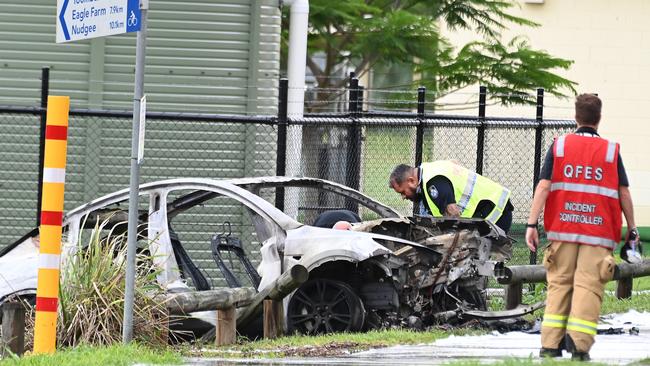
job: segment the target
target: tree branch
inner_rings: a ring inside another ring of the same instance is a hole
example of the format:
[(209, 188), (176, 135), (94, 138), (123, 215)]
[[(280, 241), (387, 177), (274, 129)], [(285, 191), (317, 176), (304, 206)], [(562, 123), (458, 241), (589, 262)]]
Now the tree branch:
[(359, 78), (360, 77), (362, 72), (364, 72), (365, 73), (370, 63), (370, 58), (364, 58), (360, 64), (355, 68), (355, 76), (356, 74)]
[(307, 55), (307, 65), (316, 78), (319, 84), (321, 83), (321, 79), (324, 79), (325, 76), (322, 69), (319, 66), (313, 59), (310, 55)]

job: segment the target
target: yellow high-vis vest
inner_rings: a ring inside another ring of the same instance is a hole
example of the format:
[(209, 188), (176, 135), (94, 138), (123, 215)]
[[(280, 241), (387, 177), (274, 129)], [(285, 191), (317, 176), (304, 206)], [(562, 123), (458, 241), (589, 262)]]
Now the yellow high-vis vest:
[(431, 197), (426, 185), (428, 181), (438, 176), (443, 176), (447, 178), (453, 186), (456, 203), (459, 207), (461, 211), (461, 217), (466, 218), (471, 218), (475, 212), (480, 201), (485, 200), (491, 201), (495, 206), (485, 219), (494, 223), (501, 217), (509, 199), (511, 194), (510, 190), (491, 180), (450, 161), (436, 161), (434, 162), (421, 164), (422, 188), (428, 206), (433, 216), (443, 216)]

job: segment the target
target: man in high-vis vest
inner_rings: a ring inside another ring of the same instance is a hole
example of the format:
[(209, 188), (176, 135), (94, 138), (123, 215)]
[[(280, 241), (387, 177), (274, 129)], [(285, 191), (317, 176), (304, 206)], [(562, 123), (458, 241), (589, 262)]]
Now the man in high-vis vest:
[(531, 251), (535, 251), (539, 243), (537, 219), (544, 208), (544, 227), (550, 244), (545, 249), (543, 265), (546, 269), (548, 286), (546, 307), (542, 324), (540, 357), (561, 357), (563, 348), (571, 353), (573, 360), (589, 361), (589, 351), (594, 342), (605, 284), (613, 278), (615, 263), (612, 252), (621, 238), (622, 211), (627, 221), (628, 235), (635, 229), (632, 201), (625, 172), (617, 143), (601, 138), (597, 132), (601, 116), (602, 103), (596, 95), (582, 94), (575, 99), (575, 118), (579, 128), (573, 133), (556, 138), (548, 151), (535, 192), (526, 230), (526, 241)]
[(397, 165), (391, 174), (389, 180), (390, 187), (403, 197), (419, 204), (419, 214), (437, 217), (446, 216), (468, 218), (483, 218), (493, 223), (507, 233), (511, 227), (513, 206), (510, 202), (510, 190), (489, 179), (469, 170), (453, 161), (443, 160), (423, 164), (419, 167), (414, 167), (404, 164)]

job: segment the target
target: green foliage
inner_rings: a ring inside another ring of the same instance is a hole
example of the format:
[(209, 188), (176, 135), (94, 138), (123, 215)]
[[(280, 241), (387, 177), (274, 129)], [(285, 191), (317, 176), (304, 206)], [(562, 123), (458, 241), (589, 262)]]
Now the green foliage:
[[(126, 233), (114, 236), (107, 226), (109, 220), (97, 225), (85, 244), (80, 240), (84, 247), (77, 248), (76, 253), (69, 259), (62, 276), (61, 289), (60, 326), (58, 338), (59, 344), (73, 346), (81, 343), (86, 344), (107, 345), (121, 342), (126, 266)], [(134, 335), (138, 340), (150, 345), (167, 344), (167, 317), (165, 306), (152, 300), (153, 296), (162, 294), (163, 290), (156, 282), (157, 271), (151, 257), (141, 254), (136, 259), (137, 263), (135, 285), (134, 320)]]
[(429, 0), (425, 1), (411, 0), (409, 5), (423, 11), (428, 7), (432, 8), (431, 15), (436, 19), (440, 18), (444, 20), (450, 28), (454, 29), (475, 30), (479, 33), (491, 38), (498, 38), (500, 35), (500, 31), (507, 29), (507, 24), (504, 22), (510, 22), (520, 25), (537, 26), (537, 23), (518, 17), (510, 15), (507, 11), (515, 4), (510, 0)]
[(632, 309), (633, 309), (639, 312), (650, 311), (650, 294), (645, 293), (637, 294), (633, 294), (630, 299), (617, 299), (614, 294), (605, 292), (601, 309), (601, 314), (624, 313)]
[[(536, 27), (538, 23), (510, 14), (510, 10), (518, 3), (514, 0), (348, 0), (344, 1), (310, 0), (310, 28), (307, 64), (322, 88), (338, 88), (344, 86), (346, 81), (334, 78), (351, 65), (359, 76), (378, 65), (404, 64), (409, 66), (412, 73), (419, 73), (422, 77), (416, 83), (426, 86), (437, 98), (477, 83), (488, 86), (496, 101), (504, 103), (533, 103), (534, 99), (526, 96), (533, 88), (542, 87), (550, 94), (565, 96), (567, 92), (574, 92), (575, 83), (554, 73), (555, 69), (568, 69), (573, 61), (552, 56), (544, 51), (535, 49), (522, 37), (502, 41), (502, 32), (512, 25)], [(451, 44), (442, 34), (438, 26), (442, 23), (452, 31), (469, 31), (476, 35), (473, 41), (460, 47)], [(313, 57), (318, 53), (325, 55), (325, 66), (319, 65)], [(285, 31), (288, 18), (288, 11), (284, 11)]]
[[(126, 233), (116, 234), (108, 219), (96, 225), (89, 236), (84, 236), (84, 229), (79, 232), (79, 245), (67, 258), (62, 266), (60, 286), (60, 294), (59, 319), (57, 323), (57, 347), (74, 347), (80, 345), (109, 345), (122, 343), (122, 333), (126, 269)], [(164, 304), (153, 300), (155, 296), (163, 294), (164, 290), (156, 283), (156, 276), (159, 272), (155, 266), (151, 256), (141, 253), (136, 256), (136, 270), (133, 326), (135, 340), (149, 346), (167, 346), (169, 331), (169, 317)], [(30, 342), (33, 325), (33, 318), (28, 316), (28, 343)]]
[[(645, 291), (650, 290), (650, 277), (642, 277), (634, 278), (632, 287), (633, 291)], [(606, 291), (616, 291), (618, 283), (617, 281), (610, 281), (606, 286)]]
[(81, 346), (62, 350), (52, 355), (27, 355), (22, 358), (14, 357), (1, 360), (0, 365), (5, 366), (45, 366), (56, 365), (77, 366), (96, 365), (117, 366), (139, 364), (163, 364), (167, 365), (180, 364), (182, 360), (180, 356), (167, 349), (152, 349), (135, 343), (128, 345), (100, 346), (102, 347)]
[(436, 84), (428, 82), (429, 86), (437, 88), (438, 92), (445, 93), (467, 85), (480, 84), (486, 86), (492, 95), (503, 104), (513, 104), (532, 103), (536, 99), (527, 93), (542, 85), (549, 93), (564, 97), (560, 90), (573, 87), (565, 79), (550, 71), (556, 68), (568, 69), (573, 62), (552, 56), (546, 52), (532, 49), (527, 40), (522, 37), (516, 37), (506, 44), (477, 41), (467, 44), (455, 54), (452, 49), (440, 53), (440, 58), (436, 63), (426, 62), (416, 68), (426, 75), (437, 75)]

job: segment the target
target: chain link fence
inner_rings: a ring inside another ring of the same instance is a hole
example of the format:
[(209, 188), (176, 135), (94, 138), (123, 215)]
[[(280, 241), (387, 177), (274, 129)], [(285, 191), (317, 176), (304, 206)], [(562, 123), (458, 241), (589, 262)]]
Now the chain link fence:
[[(413, 164), (442, 159), (454, 159), (470, 169), (478, 171), (512, 190), (511, 201), (515, 209), (512, 234), (518, 241), (512, 263), (527, 264), (529, 254), (522, 239), (534, 186), (536, 170), (554, 136), (570, 132), (575, 122), (567, 120), (543, 121), (539, 119), (497, 119), (484, 116), (446, 116), (424, 111), (427, 103), (383, 101), (384, 104), (398, 105), (398, 110), (366, 110), (381, 107), (378, 100), (362, 100), (363, 93), (353, 94), (353, 99), (339, 100), (351, 94), (349, 90), (332, 91), (339, 99), (335, 101), (336, 109), (347, 106), (343, 112), (320, 112), (303, 116), (289, 115), (247, 116), (174, 113), (147, 113), (144, 162), (141, 168), (141, 182), (181, 177), (214, 178), (218, 179), (275, 175), (302, 175), (327, 179), (355, 188), (409, 216), (413, 211), (412, 203), (403, 199), (388, 186), (388, 176), (397, 163)], [(71, 110), (65, 200), (65, 211), (101, 196), (129, 186), (132, 117), (130, 112)], [(4, 132), (0, 137), (3, 171), (0, 219), (0, 248), (10, 244), (36, 226), (41, 108), (0, 108), (0, 123)], [(209, 239), (213, 234), (229, 230), (240, 237), (255, 260), (259, 260), (259, 245), (255, 245), (251, 224), (244, 216), (244, 209), (231, 203), (215, 202), (177, 220), (174, 228), (179, 239), (189, 246), (192, 259), (210, 262)], [(322, 208), (347, 206), (338, 198), (301, 192), (297, 207), (286, 207), (300, 219), (310, 223)], [(273, 203), (275, 194), (274, 190), (263, 195)], [(218, 223), (210, 221), (210, 211), (219, 217)], [(279, 111), (286, 110), (286, 100), (280, 100)], [(400, 94), (413, 99), (418, 93), (410, 92)], [(328, 103), (315, 101), (323, 109)], [(288, 197), (295, 193), (288, 189), (284, 192)]]
[[(453, 159), (475, 171), (477, 166), (477, 150), (480, 124), (470, 118), (463, 119), (428, 116), (421, 122), (416, 119), (379, 117), (373, 118), (366, 115), (357, 121), (344, 117), (307, 117), (291, 121), (302, 126), (303, 145), (300, 154), (287, 152), (287, 165), (304, 163), (305, 175), (315, 176), (351, 186), (354, 181), (349, 179), (350, 166), (358, 163), (351, 151), (355, 144), (360, 144), (359, 190), (405, 215), (411, 215), (414, 204), (404, 200), (389, 187), (388, 177), (395, 166), (402, 163), (413, 165), (415, 160), (417, 125), (423, 123), (422, 161)], [(529, 264), (529, 252), (523, 240), (524, 233), (535, 182), (535, 140), (538, 123), (534, 120), (507, 121), (487, 119), (483, 125), (485, 132), (483, 145), (482, 174), (512, 190), (511, 201), (514, 207), (511, 235), (517, 240), (512, 263)], [(543, 134), (542, 145), (546, 149), (554, 137), (572, 131), (572, 124), (568, 121), (550, 121)], [(356, 141), (350, 141), (351, 130), (361, 128), (361, 137)], [(324, 201), (322, 205), (334, 208), (344, 207), (344, 203)]]
[(35, 226), (37, 209), (37, 199), (39, 171), (40, 114), (34, 111), (28, 111), (21, 113), (10, 111), (0, 114), (0, 126), (3, 132), (0, 138), (3, 142), (0, 146), (2, 151), (2, 178), (0, 182), (0, 191), (2, 196), (0, 214), (0, 235), (2, 247), (17, 239)]

